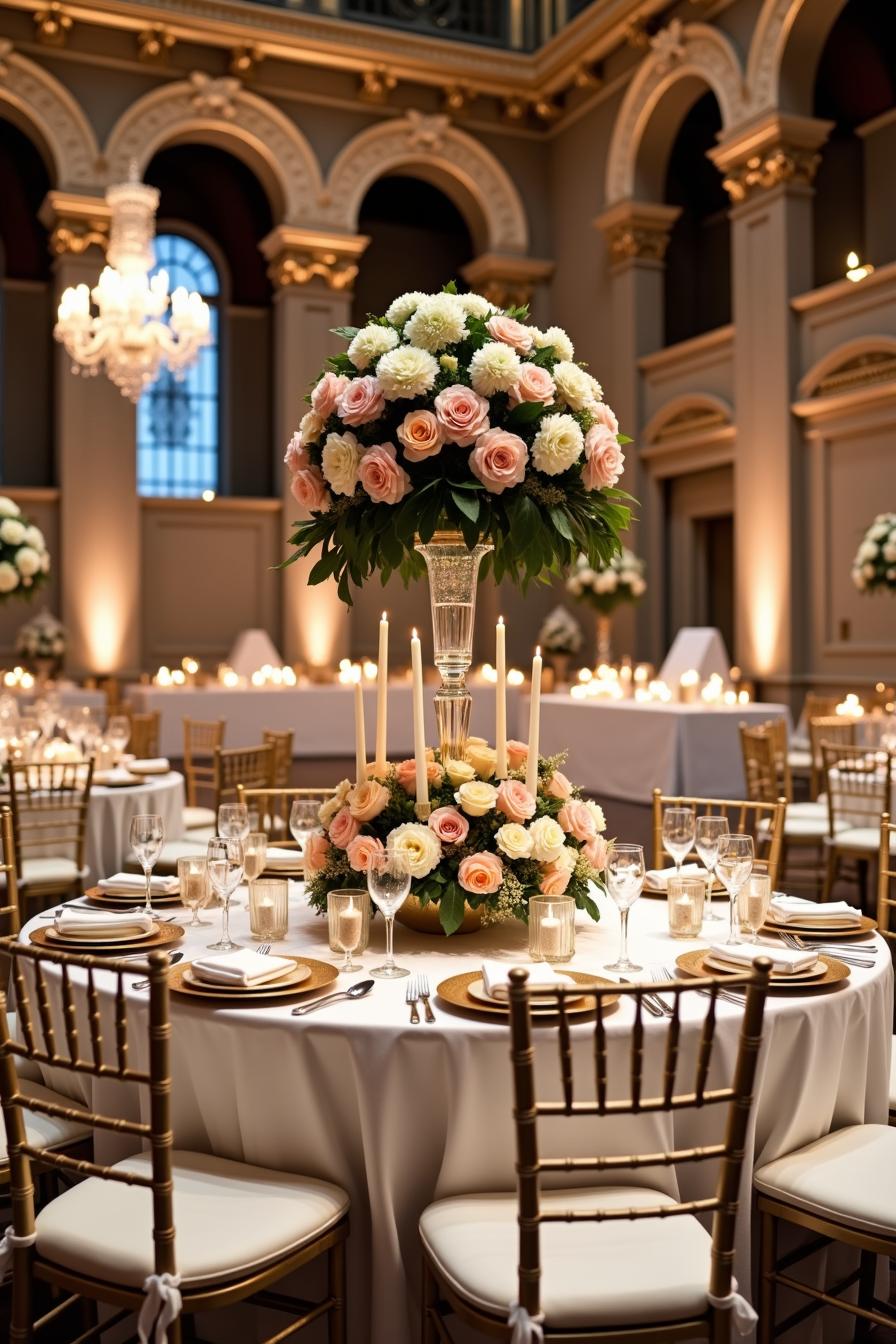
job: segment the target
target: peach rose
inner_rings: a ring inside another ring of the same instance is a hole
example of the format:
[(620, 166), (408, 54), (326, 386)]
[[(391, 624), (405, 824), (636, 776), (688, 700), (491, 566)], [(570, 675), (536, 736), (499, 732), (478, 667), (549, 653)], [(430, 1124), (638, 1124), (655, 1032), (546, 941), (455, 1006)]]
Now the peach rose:
[(303, 442), (301, 432), (295, 432), (290, 440), (286, 450), (284, 461), (289, 471), (294, 473), (311, 465), (309, 456)]
[(546, 865), (542, 868), (540, 876), (540, 890), (542, 894), (549, 896), (559, 896), (565, 893), (569, 884), (571, 873), (565, 864), (555, 862)]
[(428, 824), (442, 844), (456, 844), (463, 843), (469, 832), (469, 823), (459, 810), (450, 806), (443, 806), (434, 810), (428, 819)]
[(405, 457), (410, 461), (417, 462), (439, 453), (444, 441), (442, 431), (434, 414), (428, 410), (416, 410), (408, 413), (397, 430), (397, 436), (403, 448)]
[(599, 402), (594, 404), (589, 408), (594, 424), (605, 426), (615, 437), (619, 431), (619, 425), (617, 417), (610, 407), (605, 402)]
[(361, 460), (358, 470), (359, 483), (374, 502), (395, 505), (411, 491), (411, 483), (408, 474), (397, 462), (397, 451), (391, 443), (374, 445), (367, 450)]
[(315, 412), (324, 420), (330, 417), (335, 411), (339, 398), (349, 383), (348, 377), (342, 374), (338, 375), (332, 372), (326, 372), (311, 392), (311, 404)]
[(336, 406), (337, 412), (344, 423), (353, 426), (365, 424), (379, 417), (383, 412), (385, 401), (378, 379), (370, 374), (349, 381), (341, 393)]
[(463, 859), (458, 868), (458, 882), (464, 890), (480, 895), (492, 894), (500, 888), (503, 880), (503, 865), (497, 856), (488, 852), (480, 852)]
[(294, 498), (301, 507), (313, 512), (320, 512), (329, 508), (332, 501), (322, 473), (317, 467), (308, 467), (298, 471), (293, 475), (290, 488)]
[(523, 402), (539, 402), (545, 405), (554, 405), (555, 384), (548, 370), (528, 361), (521, 364), (516, 385), (509, 394), (509, 405), (513, 407)]
[(521, 768), (526, 764), (528, 757), (528, 745), (517, 740), (507, 740), (508, 763), (510, 768), (516, 770)]
[(547, 783), (545, 791), (551, 797), (560, 801), (564, 801), (570, 798), (572, 786), (568, 778), (560, 770), (555, 770)]
[[(412, 758), (400, 762), (396, 767), (396, 776), (399, 783), (409, 795), (414, 796), (416, 792), (416, 761)], [(433, 761), (427, 761), (427, 781), (430, 788), (437, 788), (441, 785), (443, 778), (443, 771), (441, 766)]]
[(590, 429), (585, 437), (584, 450), (586, 459), (582, 469), (582, 478), (586, 489), (593, 490), (616, 485), (623, 473), (624, 455), (612, 431), (602, 424), (596, 424)]
[(603, 836), (596, 835), (582, 846), (582, 853), (592, 868), (598, 871), (602, 871), (606, 868), (609, 856), (610, 844)]
[(466, 386), (455, 384), (445, 389), (436, 396), (434, 402), (435, 413), (445, 438), (456, 445), (470, 447), (489, 427), (489, 402)]
[(483, 483), (489, 492), (498, 494), (510, 487), (520, 484), (524, 480), (528, 451), (526, 444), (519, 436), (501, 429), (491, 429), (479, 438), (469, 458), (470, 469), (475, 477)]
[(352, 816), (361, 823), (369, 822), (381, 813), (389, 802), (389, 790), (375, 779), (370, 779), (358, 785), (348, 795), (348, 806)]
[(533, 346), (533, 336), (530, 328), (524, 325), (517, 320), (501, 314), (496, 314), (486, 322), (486, 329), (494, 340), (505, 343), (521, 354), (529, 353)]
[(564, 831), (572, 835), (581, 842), (590, 841), (596, 834), (596, 826), (595, 819), (585, 803), (571, 798), (560, 810), (557, 816), (557, 820)]
[(306, 876), (312, 876), (320, 872), (326, 867), (331, 849), (331, 845), (325, 834), (321, 829), (311, 833), (306, 843), (304, 851), (304, 869)]
[(344, 806), (335, 816), (330, 824), (329, 831), (329, 837), (332, 844), (338, 848), (347, 849), (348, 845), (358, 836), (360, 829), (360, 824), (352, 815), (348, 806)]
[(358, 872), (367, 872), (371, 859), (384, 853), (384, 847), (381, 841), (375, 837), (364, 835), (358, 835), (349, 844), (346, 849), (346, 856), (352, 869)]
[(536, 800), (528, 789), (520, 780), (506, 779), (499, 785), (496, 806), (511, 822), (522, 823), (534, 815), (536, 808)]

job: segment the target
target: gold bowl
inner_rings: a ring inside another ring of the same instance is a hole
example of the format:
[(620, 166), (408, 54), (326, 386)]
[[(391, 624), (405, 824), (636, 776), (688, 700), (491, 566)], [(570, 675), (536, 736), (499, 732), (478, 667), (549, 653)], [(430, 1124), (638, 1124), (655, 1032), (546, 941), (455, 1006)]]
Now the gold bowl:
[[(405, 900), (397, 912), (395, 918), (398, 923), (416, 932), (445, 936), (439, 918), (439, 908), (437, 903), (429, 903), (422, 907), (417, 897), (411, 894)], [(473, 932), (481, 928), (482, 916), (481, 909), (475, 909), (466, 904), (463, 919), (460, 926), (455, 932), (460, 935)]]

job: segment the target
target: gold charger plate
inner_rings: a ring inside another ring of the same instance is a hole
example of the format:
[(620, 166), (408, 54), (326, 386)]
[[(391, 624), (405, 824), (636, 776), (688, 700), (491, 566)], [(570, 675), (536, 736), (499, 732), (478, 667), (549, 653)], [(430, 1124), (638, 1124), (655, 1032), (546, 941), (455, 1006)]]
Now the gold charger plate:
[[(84, 896), (92, 902), (103, 905), (118, 906), (122, 905), (134, 907), (142, 905), (145, 901), (145, 890), (128, 893), (115, 893), (107, 892), (97, 887), (93, 887), (85, 891)], [(181, 900), (179, 890), (171, 894), (153, 894), (151, 898), (153, 905), (164, 905), (181, 906)]]
[(194, 976), (191, 963), (183, 968), (184, 983), (193, 988), (207, 989), (219, 994), (243, 996), (251, 993), (256, 989), (283, 989), (301, 984), (313, 974), (309, 966), (297, 962), (292, 958), (285, 958), (293, 962), (291, 967), (281, 972), (277, 978), (255, 986), (245, 986), (238, 984), (210, 983)]
[(219, 1001), (246, 1002), (304, 995), (323, 988), (337, 978), (340, 970), (334, 965), (309, 958), (290, 957), (296, 964), (310, 968), (310, 975), (299, 983), (281, 987), (261, 986), (256, 989), (222, 993), (219, 989), (190, 983), (185, 978), (186, 967), (178, 965), (169, 969), (169, 987), (172, 992), (192, 997), (197, 997)]
[(105, 771), (98, 774), (94, 774), (92, 782), (99, 787), (108, 788), (116, 788), (133, 787), (143, 783), (143, 779), (139, 776), (130, 774), (125, 776), (111, 775)]
[[(820, 959), (816, 955), (816, 960), (810, 966), (796, 972), (772, 972), (772, 980), (786, 979), (788, 983), (793, 981), (810, 982), (821, 978), (825, 972), (824, 966), (820, 963)], [(742, 973), (741, 969), (730, 964), (721, 958), (714, 958), (707, 952), (704, 956), (704, 964), (711, 973), (717, 973), (721, 975), (736, 975)]]
[(165, 947), (180, 940), (185, 930), (181, 926), (166, 923), (158, 925), (156, 933), (149, 936), (142, 935), (124, 940), (109, 941), (100, 939), (94, 940), (87, 938), (67, 939), (48, 937), (53, 930), (45, 928), (34, 929), (30, 935), (30, 940), (37, 945), (68, 951), (103, 952), (114, 952), (119, 949), (129, 954), (137, 951), (142, 952)]
[[(470, 982), (467, 987), (467, 994), (479, 1003), (491, 1007), (496, 1001), (486, 990), (483, 979), (481, 977)], [(550, 1005), (539, 1005), (537, 1000), (533, 1000), (532, 1009), (537, 1012), (553, 1011)], [(567, 1007), (581, 1002), (581, 997), (567, 999)], [(565, 980), (568, 987), (572, 986), (574, 982), (564, 973), (561, 978)], [(539, 986), (548, 992), (550, 988)]]
[(823, 941), (830, 939), (842, 940), (863, 936), (877, 929), (877, 921), (870, 917), (862, 915), (860, 924), (821, 927), (817, 925), (789, 922), (785, 925), (767, 920), (760, 931), (764, 933), (779, 934), (787, 932)]
[[(782, 977), (770, 979), (769, 988), (771, 992), (786, 991), (800, 992), (805, 994), (813, 993), (839, 983), (849, 978), (850, 968), (839, 960), (823, 955), (818, 958), (825, 966), (825, 974), (819, 978), (810, 980)], [(705, 954), (703, 950), (698, 950), (681, 954), (676, 960), (676, 965), (690, 976), (715, 978), (723, 985), (729, 977), (724, 973), (705, 967), (704, 962)]]
[[(487, 1003), (476, 999), (469, 992), (469, 986), (482, 978), (481, 971), (476, 970), (451, 977), (439, 983), (436, 989), (437, 996), (445, 1003), (471, 1012), (508, 1017), (509, 1006), (493, 1000)], [(586, 973), (569, 970), (562, 972), (578, 984), (587, 987), (613, 986), (616, 982)], [(578, 999), (567, 1002), (567, 1016), (580, 1016), (595, 1012), (593, 1003), (585, 999)], [(533, 1016), (557, 1016), (556, 1009), (532, 1004)], [(604, 1006), (618, 1003), (619, 995), (609, 995), (604, 1000)]]

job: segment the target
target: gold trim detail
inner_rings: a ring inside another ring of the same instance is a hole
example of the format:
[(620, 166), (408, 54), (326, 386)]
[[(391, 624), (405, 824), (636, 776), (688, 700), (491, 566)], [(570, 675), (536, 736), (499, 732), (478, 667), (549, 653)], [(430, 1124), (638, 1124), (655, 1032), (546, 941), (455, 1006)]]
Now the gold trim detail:
[(819, 382), (813, 393), (813, 397), (820, 397), (828, 394), (896, 379), (896, 357), (889, 351), (871, 351), (855, 357), (827, 375)]
[(376, 104), (383, 104), (387, 102), (391, 93), (397, 87), (398, 79), (386, 66), (378, 65), (362, 72), (358, 96), (361, 101)]
[(176, 39), (172, 33), (162, 26), (157, 26), (141, 30), (137, 36), (137, 53), (139, 61), (150, 64), (162, 64), (167, 63), (168, 57), (175, 44)]
[(812, 184), (821, 159), (820, 152), (803, 148), (788, 147), (781, 145), (761, 154), (753, 155), (723, 178), (723, 185), (733, 203), (737, 205), (760, 191), (768, 190), (783, 183), (796, 183), (808, 186)]
[(484, 253), (462, 268), (463, 277), (476, 292), (480, 293), (496, 306), (503, 308), (530, 304), (537, 284), (546, 282), (551, 278), (554, 268), (554, 262), (525, 257), (505, 256), (494, 253)]
[(36, 11), (33, 16), (36, 30), (36, 38), (39, 43), (50, 46), (63, 47), (67, 44), (68, 36), (73, 26), (73, 19), (61, 8), (63, 7), (56, 0), (45, 8)]
[(49, 242), (50, 253), (55, 257), (66, 255), (80, 256), (93, 246), (99, 247), (105, 254), (109, 241), (109, 227), (107, 221), (97, 220), (69, 220), (59, 220), (52, 231)]
[(265, 58), (265, 53), (257, 46), (251, 45), (247, 46), (241, 45), (232, 49), (229, 65), (230, 75), (244, 82), (251, 81), (256, 76), (258, 68)]

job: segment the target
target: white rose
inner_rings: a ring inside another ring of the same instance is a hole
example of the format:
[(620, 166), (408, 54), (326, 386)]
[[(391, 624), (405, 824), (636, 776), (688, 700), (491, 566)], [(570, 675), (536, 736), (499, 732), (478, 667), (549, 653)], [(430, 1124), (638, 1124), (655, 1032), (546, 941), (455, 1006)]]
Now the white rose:
[(577, 848), (569, 845), (565, 845), (556, 862), (560, 867), (565, 868), (567, 872), (572, 873), (576, 866), (579, 852)]
[(384, 397), (390, 401), (402, 398), (410, 399), (423, 395), (432, 389), (439, 371), (439, 366), (433, 355), (414, 346), (397, 347), (382, 356), (377, 367), (377, 376)]
[(324, 419), (311, 409), (302, 417), (299, 428), (303, 443), (317, 442), (324, 427)]
[(586, 800), (585, 805), (594, 820), (597, 832), (602, 834), (606, 829), (606, 820), (604, 812), (600, 805), (591, 800)]
[(889, 522), (882, 520), (869, 527), (867, 537), (874, 539), (879, 539), (889, 534)]
[(581, 429), (573, 417), (567, 414), (555, 414), (544, 417), (531, 447), (532, 461), (537, 470), (549, 475), (560, 474), (574, 464), (582, 454), (584, 441)]
[(495, 838), (498, 848), (511, 860), (526, 859), (532, 855), (533, 841), (529, 831), (524, 826), (514, 823), (507, 823), (500, 827), (496, 833)]
[(440, 842), (434, 833), (428, 826), (418, 823), (405, 823), (395, 828), (389, 835), (387, 841), (387, 850), (390, 855), (400, 855), (406, 857), (412, 877), (421, 878), (426, 876), (437, 867), (442, 857), (442, 850)]
[(532, 328), (534, 343), (537, 348), (551, 347), (557, 359), (563, 361), (572, 361), (574, 357), (574, 350), (572, 342), (565, 330), (555, 325), (542, 332), (536, 328)]
[(597, 404), (599, 397), (595, 395), (595, 383), (591, 375), (571, 361), (562, 361), (554, 366), (552, 373), (556, 386), (564, 401), (576, 412)]
[(857, 555), (857, 559), (861, 561), (875, 559), (878, 553), (878, 549), (877, 543), (866, 539), (860, 545)]
[(350, 360), (357, 369), (364, 370), (378, 357), (397, 346), (399, 342), (398, 333), (391, 327), (371, 324), (359, 330), (348, 346), (347, 353)]
[(19, 519), (6, 517), (0, 525), (0, 540), (12, 546), (20, 546), (25, 539), (26, 528)]
[(412, 344), (430, 352), (437, 352), (447, 346), (461, 341), (466, 333), (466, 314), (456, 295), (440, 294), (423, 299), (417, 306), (404, 331), (405, 339)]
[(328, 828), (335, 815), (339, 812), (345, 803), (353, 785), (347, 779), (340, 782), (334, 795), (320, 806), (318, 815), (320, 823), (324, 828)]
[(497, 801), (498, 791), (495, 787), (483, 781), (475, 780), (462, 784), (455, 794), (455, 800), (467, 815), (475, 817), (483, 816), (488, 812), (494, 809)]
[(465, 760), (449, 759), (445, 762), (444, 770), (451, 784), (458, 786), (476, 779), (476, 770), (472, 764)]
[(24, 540), (27, 545), (32, 547), (38, 551), (43, 551), (46, 545), (44, 536), (40, 529), (34, 525), (29, 525), (24, 532)]
[(15, 563), (20, 573), (26, 577), (30, 577), (40, 572), (42, 564), (42, 557), (33, 548), (26, 546), (21, 546), (15, 556)]
[(473, 388), (479, 395), (490, 396), (498, 392), (508, 392), (515, 387), (519, 378), (520, 364), (519, 355), (509, 346), (501, 342), (489, 342), (474, 353), (470, 362), (469, 371)]
[(363, 451), (355, 435), (349, 432), (342, 434), (330, 433), (327, 437), (322, 453), (322, 470), (327, 481), (335, 494), (352, 495), (358, 482), (358, 470)]
[(21, 511), (19, 507), (9, 498), (5, 496), (0, 496), (0, 516), (7, 517), (16, 517), (20, 515)]
[(531, 823), (528, 828), (532, 843), (532, 858), (541, 863), (554, 862), (559, 858), (565, 846), (566, 837), (562, 828), (556, 820), (549, 816), (542, 816)]
[(415, 291), (405, 293), (394, 300), (387, 309), (385, 315), (388, 321), (399, 327), (403, 326), (416, 309), (420, 302), (428, 297), (424, 292)]
[(2, 561), (0, 564), (0, 593), (8, 593), (15, 589), (19, 583), (19, 575), (15, 567), (10, 562)]
[(465, 312), (470, 315), (485, 319), (497, 311), (494, 305), (482, 295), (474, 293), (466, 293), (458, 296), (459, 301)]

